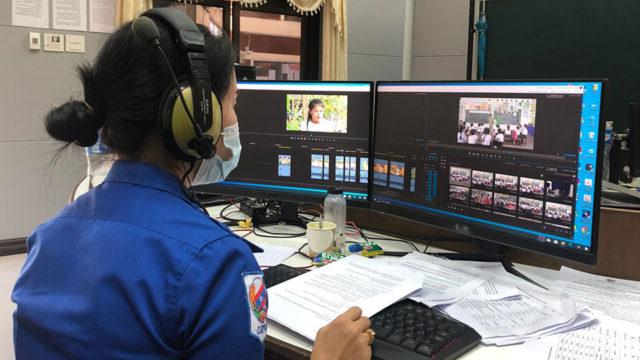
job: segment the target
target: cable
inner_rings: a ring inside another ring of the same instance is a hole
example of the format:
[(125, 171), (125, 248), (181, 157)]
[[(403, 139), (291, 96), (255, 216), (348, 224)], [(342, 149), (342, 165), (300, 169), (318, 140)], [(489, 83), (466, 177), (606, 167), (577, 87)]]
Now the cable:
[[(257, 226), (254, 226), (254, 234), (257, 236), (268, 238), (294, 238), (306, 235), (306, 233), (282, 233), (274, 232), (266, 230), (259, 225), (255, 225)], [(267, 233), (265, 234), (267, 235), (256, 232), (256, 230), (263, 231), (261, 232)]]
[(354, 222), (350, 221), (346, 222), (353, 226), (360, 234), (360, 235), (364, 240), (369, 241), (373, 240), (386, 241), (399, 242), (404, 243), (411, 246), (414, 250), (420, 252), (416, 245), (411, 242), (406, 240), (389, 238), (374, 237), (366, 235), (363, 230), (358, 227)]

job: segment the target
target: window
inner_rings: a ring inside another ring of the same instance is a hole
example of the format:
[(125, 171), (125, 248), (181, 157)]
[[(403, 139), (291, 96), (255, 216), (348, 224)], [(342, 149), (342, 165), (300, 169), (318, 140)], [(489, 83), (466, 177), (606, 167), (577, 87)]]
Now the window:
[(237, 2), (231, 2), (223, 0), (200, 0), (198, 5), (186, 3), (179, 3), (174, 0), (154, 0), (154, 7), (170, 7), (178, 9), (186, 13), (196, 22), (209, 28), (214, 35), (223, 31), (230, 36), (237, 50), (236, 59), (239, 64), (256, 67), (256, 79), (267, 80), (316, 80), (320, 78), (320, 37), (322, 20), (321, 13), (311, 16), (300, 15), (284, 0), (270, 0), (259, 7), (244, 7)]
[(239, 64), (248, 65), (256, 67), (256, 78), (260, 80), (300, 80), (301, 42), (301, 16), (292, 16), (248, 10), (240, 10), (240, 31)]

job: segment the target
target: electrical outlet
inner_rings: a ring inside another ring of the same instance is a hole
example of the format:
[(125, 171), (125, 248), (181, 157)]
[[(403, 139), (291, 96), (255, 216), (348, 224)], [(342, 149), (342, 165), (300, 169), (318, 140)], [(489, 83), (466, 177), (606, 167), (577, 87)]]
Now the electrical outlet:
[(32, 50), (40, 50), (41, 48), (41, 37), (39, 32), (30, 32), (29, 35), (29, 49)]

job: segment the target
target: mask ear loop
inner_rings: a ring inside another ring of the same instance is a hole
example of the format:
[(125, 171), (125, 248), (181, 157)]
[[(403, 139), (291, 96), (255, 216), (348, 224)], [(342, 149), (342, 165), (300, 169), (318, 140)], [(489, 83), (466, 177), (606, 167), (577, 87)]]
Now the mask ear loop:
[(190, 188), (191, 186), (191, 180), (189, 176), (195, 167), (195, 160), (190, 160), (188, 169), (183, 161), (183, 167), (185, 171), (180, 183), (182, 191), (186, 195), (189, 200), (198, 205), (198, 206), (208, 217), (209, 214), (205, 207), (204, 207), (193, 193), (185, 186), (185, 182), (188, 182)]

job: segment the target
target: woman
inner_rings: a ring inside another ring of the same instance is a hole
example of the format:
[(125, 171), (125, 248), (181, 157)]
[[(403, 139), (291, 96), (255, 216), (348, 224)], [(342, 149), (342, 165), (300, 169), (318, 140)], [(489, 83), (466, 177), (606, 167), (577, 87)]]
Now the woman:
[(306, 131), (317, 132), (335, 132), (335, 127), (332, 121), (324, 119), (324, 103), (319, 99), (313, 99), (309, 102), (308, 109), (308, 114), (306, 122)]
[[(255, 247), (209, 217), (189, 197), (185, 187), (194, 176), (189, 168), (196, 167), (196, 174), (208, 180), (221, 176), (222, 167), (205, 164), (237, 160), (237, 120), (234, 108), (236, 96), (232, 46), (226, 38), (206, 36), (205, 54), (215, 93), (222, 101), (225, 138), (216, 145), (221, 158), (188, 163), (174, 157), (163, 141), (159, 121), (160, 99), (172, 80), (168, 69), (154, 48), (143, 43), (133, 35), (130, 24), (125, 24), (109, 37), (92, 65), (81, 66), (80, 73), (84, 89), (84, 101), (70, 101), (51, 111), (46, 120), (46, 131), (55, 139), (82, 146), (91, 146), (100, 138), (116, 153), (117, 159), (104, 182), (79, 198), (33, 232), (28, 239), (28, 257), (11, 296), (17, 307), (14, 317), (14, 346), (17, 359), (263, 359), (266, 330), (266, 301), (256, 308), (253, 285), (262, 283), (261, 272), (252, 253)], [(318, 331), (312, 359), (367, 359), (371, 357), (369, 323), (358, 308), (352, 308)], [(154, 19), (160, 31), (160, 43), (178, 77), (187, 75), (186, 56), (177, 48), (164, 22)], [(260, 323), (256, 319), (255, 309), (260, 311)]]

